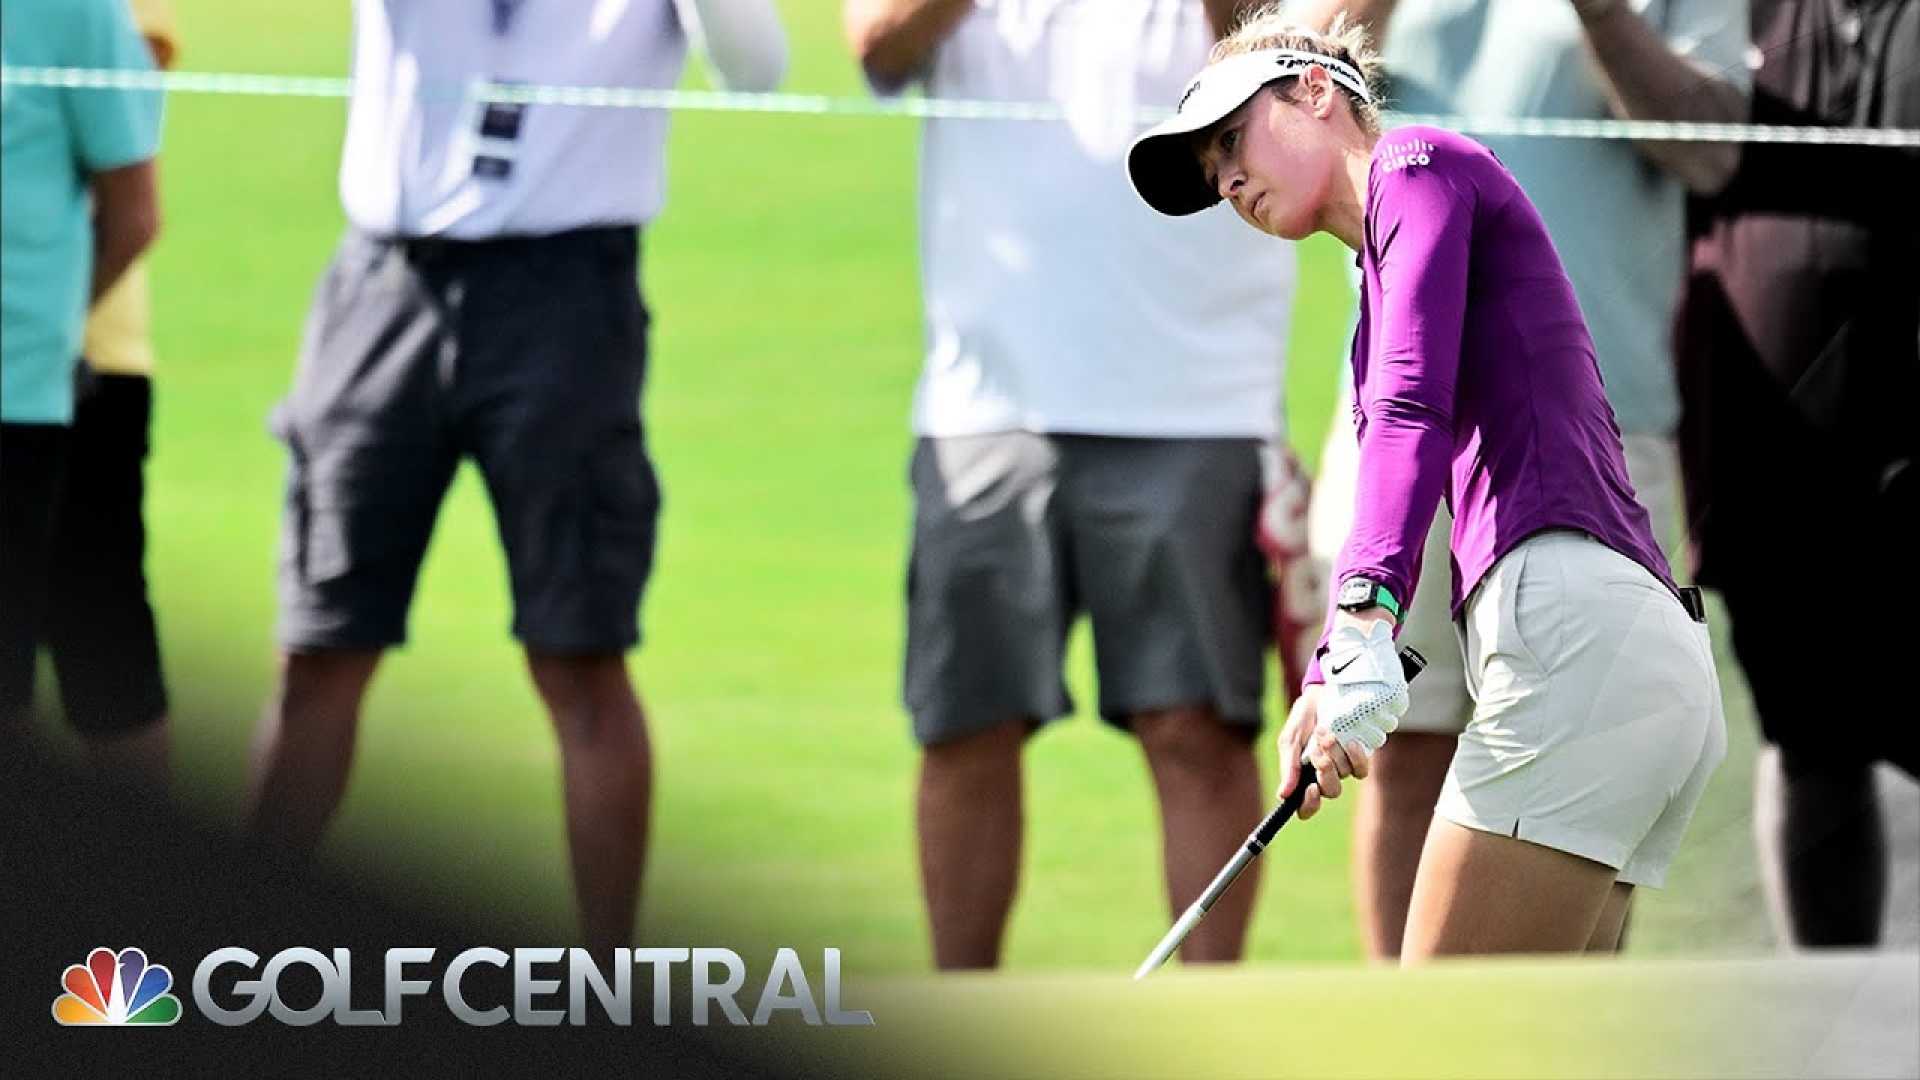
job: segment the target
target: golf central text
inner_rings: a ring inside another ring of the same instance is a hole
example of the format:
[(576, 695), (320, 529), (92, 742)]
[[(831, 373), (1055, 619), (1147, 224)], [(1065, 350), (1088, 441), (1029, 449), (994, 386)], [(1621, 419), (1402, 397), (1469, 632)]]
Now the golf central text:
[[(350, 949), (288, 948), (266, 959), (243, 947), (226, 947), (208, 954), (195, 969), (191, 994), (200, 1014), (224, 1026), (244, 1025), (266, 1014), (287, 1025), (308, 1026), (329, 1019), (342, 1026), (398, 1026), (406, 1009), (424, 1007), (416, 1000), (438, 996), (453, 1016), (467, 1025), (632, 1025), (638, 1007), (642, 1023), (665, 1026), (690, 1019), (696, 1027), (713, 1023), (716, 1015), (730, 1025), (765, 1025), (787, 1013), (810, 1025), (866, 1026), (875, 1023), (870, 1012), (842, 1008), (840, 950), (823, 949), (818, 996), (796, 950), (780, 947), (765, 972), (749, 986), (750, 968), (737, 952), (725, 948), (679, 947), (616, 949), (609, 964), (582, 948), (469, 948), (439, 964), (434, 948), (391, 948), (379, 967), (356, 969)], [(361, 1007), (355, 1008), (354, 983), (377, 980), (381, 992), (360, 991)]]

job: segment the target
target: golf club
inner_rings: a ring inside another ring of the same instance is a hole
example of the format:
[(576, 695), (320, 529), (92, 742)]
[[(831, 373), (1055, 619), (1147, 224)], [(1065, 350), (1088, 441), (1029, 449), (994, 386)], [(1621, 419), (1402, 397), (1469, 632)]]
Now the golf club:
[[(1134, 980), (1140, 980), (1162, 965), (1180, 945), (1220, 897), (1224, 895), (1247, 865), (1263, 851), (1284, 824), (1292, 818), (1302, 804), (1306, 789), (1318, 779), (1311, 762), (1302, 761), (1299, 780), (1294, 789), (1260, 824), (1249, 836), (1243, 846), (1223, 868), (1195, 902), (1185, 911), (1135, 972)], [(1426, 666), (1427, 661), (1417, 650), (1407, 646), (1399, 652), (1406, 680), (1411, 683)]]

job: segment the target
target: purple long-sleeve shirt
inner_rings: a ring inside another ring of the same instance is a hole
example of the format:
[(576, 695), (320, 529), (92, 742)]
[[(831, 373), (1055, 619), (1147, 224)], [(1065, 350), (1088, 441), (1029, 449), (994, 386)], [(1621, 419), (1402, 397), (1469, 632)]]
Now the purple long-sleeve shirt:
[[(1668, 567), (1629, 481), (1618, 427), (1605, 396), (1593, 345), (1568, 278), (1537, 212), (1512, 176), (1489, 150), (1464, 136), (1429, 127), (1406, 127), (1382, 137), (1373, 155), (1368, 183), (1359, 320), (1352, 351), (1359, 450), (1357, 502), (1351, 531), (1334, 565), (1334, 583), (1358, 575), (1381, 582), (1404, 604), (1413, 603), (1425, 537), (1442, 496), (1453, 511), (1451, 608), (1456, 616), (1485, 572), (1528, 536), (1553, 527), (1580, 530), (1633, 559), (1674, 589)], [(1304, 681), (1322, 681), (1316, 654)]]

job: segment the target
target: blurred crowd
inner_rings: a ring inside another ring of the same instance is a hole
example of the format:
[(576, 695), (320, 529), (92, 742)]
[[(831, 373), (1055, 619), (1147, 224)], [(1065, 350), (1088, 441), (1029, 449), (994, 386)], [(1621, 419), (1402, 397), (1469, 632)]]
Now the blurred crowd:
[[(1179, 225), (1138, 204), (1121, 164), (1143, 109), (1170, 107), (1246, 0), (845, 0), (846, 38), (874, 93), (1055, 104), (1063, 120), (926, 120), (919, 181), (926, 356), (911, 408), (914, 517), (905, 598), (904, 702), (921, 754), (915, 819), (934, 961), (944, 969), (997, 965), (1018, 884), (1024, 828), (1022, 750), (1039, 729), (1074, 712), (1061, 670), (1070, 629), (1091, 620), (1101, 717), (1138, 739), (1161, 811), (1167, 902), (1186, 908), (1264, 812), (1256, 754), (1272, 651), (1290, 699), (1327, 606), (1327, 567), (1354, 511), (1356, 450), (1349, 388), (1311, 478), (1287, 443), (1282, 404), (1287, 363), (1340, 366), (1343, 356), (1289, 356), (1296, 252), (1217, 210)], [(484, 476), (510, 573), (516, 636), (561, 750), (567, 833), (583, 937), (596, 948), (631, 941), (647, 840), (653, 774), (643, 707), (628, 672), (661, 504), (643, 417), (649, 314), (635, 280), (646, 225), (663, 209), (666, 112), (478, 102), (432, 88), (493, 82), (671, 88), (694, 52), (725, 87), (767, 91), (783, 78), (788, 47), (772, 0), (634, 0), (581, 15), (519, 0), (355, 0), (352, 98), (339, 181), (349, 227), (314, 295), (289, 391), (271, 419), (288, 461), (279, 568), (279, 675), (258, 739), (248, 826), (300, 852), (317, 848), (347, 786), (361, 704), (386, 650), (403, 644), (417, 574), (455, 466), (471, 458)], [(1889, 661), (1916, 515), (1920, 332), (1920, 151), (1799, 144), (1505, 137), (1485, 140), (1539, 208), (1586, 317), (1635, 490), (1674, 566), (1720, 597), (1765, 743), (1752, 807), (1760, 865), (1780, 939), (1800, 947), (1868, 947), (1880, 938), (1890, 861), (1881, 790), (1920, 774), (1920, 744)], [(0, 725), (27, 731), (37, 653), (50, 654), (64, 718), (108, 775), (165, 789), (168, 703), (145, 572), (144, 489), (155, 367), (143, 254), (159, 233), (160, 99), (155, 91), (5, 86), (0, 446)], [(1920, 0), (1295, 0), (1288, 12), (1306, 26), (1356, 18), (1382, 46), (1394, 109), (1425, 114), (1920, 129)], [(1433, 661), (1363, 788), (1352, 855), (1355, 909), (1370, 958), (1396, 956), (1423, 839), (1471, 702), (1443, 589), (1411, 607), (1401, 635)], [(8, 66), (145, 69), (171, 66), (180, 44), (167, 0), (7, 0)], [(1251, 872), (1185, 943), (1188, 962), (1238, 960), (1257, 892)], [(1427, 581), (1447, 579), (1445, 512), (1425, 545)]]

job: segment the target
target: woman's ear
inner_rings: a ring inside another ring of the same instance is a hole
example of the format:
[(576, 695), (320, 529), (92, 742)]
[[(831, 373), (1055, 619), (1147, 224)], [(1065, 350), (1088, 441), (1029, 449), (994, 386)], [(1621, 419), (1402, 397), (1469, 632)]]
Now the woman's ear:
[(1321, 66), (1311, 66), (1303, 73), (1302, 79), (1308, 90), (1308, 103), (1314, 116), (1318, 119), (1326, 119), (1331, 116), (1338, 93), (1336, 87), (1327, 71)]

